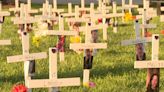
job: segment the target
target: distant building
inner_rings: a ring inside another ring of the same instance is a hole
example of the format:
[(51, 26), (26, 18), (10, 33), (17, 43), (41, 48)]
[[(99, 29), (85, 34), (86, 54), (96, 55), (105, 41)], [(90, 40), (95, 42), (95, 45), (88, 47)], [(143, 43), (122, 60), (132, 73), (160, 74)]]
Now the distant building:
[[(57, 0), (58, 4), (67, 4), (68, 2), (68, 1), (73, 3), (74, 4), (80, 4), (80, 1), (82, 0)], [(32, 0), (33, 3), (36, 3), (41, 4), (46, 0)], [(142, 4), (142, 1), (144, 0), (133, 0), (134, 2), (134, 4)], [(86, 2), (86, 4), (88, 4), (92, 1), (94, 1), (95, 4), (96, 2), (97, 4), (98, 0), (85, 0)], [(121, 1), (123, 0), (115, 0), (119, 3), (117, 4), (121, 4)], [(28, 0), (19, 0), (25, 2)], [(54, 1), (52, 0), (48, 0), (52, 3)], [(129, 0), (125, 0), (127, 1)]]

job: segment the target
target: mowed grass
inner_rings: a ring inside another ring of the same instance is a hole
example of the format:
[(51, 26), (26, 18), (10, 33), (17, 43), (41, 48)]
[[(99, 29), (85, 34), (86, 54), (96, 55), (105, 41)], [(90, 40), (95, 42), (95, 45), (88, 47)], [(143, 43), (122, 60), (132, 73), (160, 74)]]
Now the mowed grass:
[[(108, 27), (108, 40), (106, 41), (108, 44), (108, 48), (104, 50), (99, 50), (96, 56), (94, 57), (93, 68), (90, 75), (90, 80), (96, 83), (96, 88), (90, 88), (87, 92), (144, 92), (146, 88), (145, 86), (146, 78), (146, 69), (134, 69), (135, 53), (135, 45), (129, 46), (121, 46), (121, 41), (127, 39), (131, 39), (135, 38), (135, 34), (133, 27), (133, 21), (124, 26), (119, 26), (118, 33), (112, 33), (112, 27)], [(24, 67), (22, 62), (9, 64), (7, 63), (6, 58), (8, 56), (18, 55), (22, 54), (22, 49), (21, 42), (19, 39), (17, 32), (17, 26), (11, 22), (11, 17), (7, 17), (3, 26), (3, 31), (1, 35), (0, 34), (0, 39), (12, 39), (12, 45), (8, 46), (0, 46), (0, 92), (10, 92), (12, 87), (16, 84), (24, 84)], [(69, 37), (67, 37), (66, 45), (65, 62), (58, 62), (58, 78), (80, 77), (82, 83), (83, 75), (83, 54), (78, 54), (71, 50), (69, 50)], [(56, 44), (57, 40), (57, 36), (51, 36), (43, 37), (41, 41), (39, 48), (32, 44), (33, 31), (30, 35), (30, 53), (43, 52), (47, 52), (48, 54), (48, 49)], [(36, 74), (35, 79), (42, 79), (49, 78), (49, 70), (48, 68), (49, 64), (48, 59), (36, 60)], [(159, 17), (155, 17), (151, 22), (157, 24), (157, 29), (153, 29), (149, 30), (151, 32), (155, 34), (160, 34), (160, 30), (164, 29), (163, 28), (164, 24), (159, 22)], [(61, 88), (61, 92), (83, 92), (83, 87), (82, 86), (78, 87), (65, 87)], [(164, 36), (160, 35), (160, 42), (159, 59), (164, 61)], [(164, 92), (164, 72), (161, 68), (160, 85), (160, 92)], [(147, 60), (151, 60), (151, 42), (146, 45), (147, 56)], [(48, 92), (47, 87), (42, 89), (34, 89), (34, 92)], [(99, 40), (102, 40), (102, 30), (99, 33)], [(41, 6), (35, 5), (38, 9)], [(68, 26), (65, 27), (68, 28)]]

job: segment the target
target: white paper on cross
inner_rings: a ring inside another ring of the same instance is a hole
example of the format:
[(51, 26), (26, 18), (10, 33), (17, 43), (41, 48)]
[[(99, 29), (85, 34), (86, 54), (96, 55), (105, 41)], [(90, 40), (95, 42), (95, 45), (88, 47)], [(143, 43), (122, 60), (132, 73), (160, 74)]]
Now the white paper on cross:
[[(71, 78), (58, 78), (57, 75), (57, 53), (56, 53), (57, 51), (58, 50), (55, 48), (50, 48), (49, 51), (49, 79), (31, 79), (27, 80), (27, 85), (28, 83), (27, 87), (30, 88), (42, 88), (49, 87), (47, 88), (52, 87), (58, 87), (73, 86), (80, 86), (80, 79), (79, 77)], [(55, 50), (56, 50), (55, 52), (54, 50)]]
[(151, 37), (141, 38), (140, 33), (140, 25), (137, 20), (136, 22), (135, 20), (135, 27), (136, 39), (132, 40), (125, 40), (121, 42), (121, 45), (125, 46), (126, 45), (132, 45), (140, 43), (144, 43), (151, 42)]
[(160, 60), (158, 59), (159, 49), (159, 35), (158, 34), (154, 34), (152, 37), (152, 60), (150, 61), (135, 61), (134, 66), (134, 68), (164, 68), (164, 60)]

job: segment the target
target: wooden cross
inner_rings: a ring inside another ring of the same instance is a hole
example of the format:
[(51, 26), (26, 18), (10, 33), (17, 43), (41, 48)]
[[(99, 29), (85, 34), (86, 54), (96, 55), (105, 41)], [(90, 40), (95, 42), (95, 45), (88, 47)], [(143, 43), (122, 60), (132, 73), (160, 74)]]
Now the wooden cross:
[(1, 21), (0, 26), (0, 34), (2, 31), (2, 24), (4, 21), (4, 17), (9, 16), (10, 16), (10, 12), (4, 11), (2, 11), (2, 2), (0, 2), (0, 23)]
[[(164, 20), (164, 15), (160, 15), (160, 21), (163, 22)], [(161, 7), (161, 11), (164, 11), (164, 7)]]
[(148, 20), (147, 19), (147, 15), (148, 17), (147, 12), (147, 10), (145, 8), (142, 16), (142, 27), (141, 25), (142, 29), (142, 35), (143, 37), (147, 35), (145, 34), (147, 31), (147, 29), (154, 28), (156, 28), (156, 26), (157, 25), (153, 24), (146, 23), (150, 21)]
[(162, 0), (151, 0), (151, 2), (157, 3), (157, 8), (156, 6), (157, 10), (157, 15), (161, 15), (161, 9), (162, 11), (161, 3), (164, 3), (164, 1)]
[[(24, 25), (24, 28), (22, 34), (21, 32), (22, 39), (22, 43), (23, 55), (13, 56), (11, 57), (7, 57), (8, 62), (13, 62), (11, 61), (19, 62), (20, 60), (24, 61), (24, 72), (25, 82), (26, 84), (26, 80), (31, 78), (31, 75), (29, 73), (29, 69), (30, 61), (28, 60), (40, 59), (45, 58), (47, 57), (46, 53), (37, 53), (29, 54), (29, 34), (27, 32), (27, 25), (33, 23), (37, 21), (35, 18), (30, 16), (29, 13), (28, 5), (21, 4), (20, 11), (20, 16), (12, 19), (14, 23), (15, 24), (19, 24)], [(30, 92), (33, 90), (29, 89), (28, 88), (28, 92)]]
[[(115, 32), (116, 34), (117, 30), (117, 18), (120, 17), (124, 16), (124, 14), (122, 13), (117, 13), (117, 8), (116, 1), (113, 1), (112, 3), (113, 7), (112, 5), (113, 11), (113, 13), (109, 14), (108, 15), (105, 9), (105, 5), (102, 6), (103, 10), (102, 8), (101, 12), (102, 10), (101, 14), (96, 14), (93, 16), (92, 17), (92, 18), (96, 19), (103, 18), (101, 19), (106, 20), (106, 18), (113, 18), (114, 19), (113, 28), (113, 32)], [(105, 21), (102, 22), (105, 23)]]
[(80, 6), (79, 11), (90, 11), (90, 8), (85, 7), (85, 0), (81, 0), (81, 8)]
[(151, 37), (148, 37), (144, 38), (146, 37), (141, 38), (140, 33), (140, 27), (141, 29), (140, 25), (141, 26), (138, 22), (138, 20), (136, 20), (135, 23), (135, 27), (136, 39), (132, 40), (125, 40), (121, 42), (121, 45), (125, 46), (126, 45), (132, 45), (136, 44), (143, 43), (151, 42)]
[(57, 48), (50, 48), (49, 51), (49, 79), (31, 79), (27, 80), (27, 87), (30, 88), (43, 88), (47, 87), (48, 88), (52, 87), (53, 88), (51, 92), (57, 92), (53, 89), (56, 89), (53, 87), (59, 87), (74, 86), (80, 86), (80, 79), (79, 77), (71, 78), (58, 78), (57, 75)]
[[(2, 11), (2, 2), (0, 2), (0, 15), (2, 18), (2, 23), (4, 21), (3, 18), (3, 17), (8, 16), (10, 16), (10, 13), (5, 11)], [(10, 45), (11, 44), (11, 40), (0, 40), (0, 45)], [(2, 29), (2, 24), (0, 24), (0, 34)]]
[[(110, 3), (109, 0), (98, 0), (98, 6), (97, 10), (99, 11), (103, 10), (101, 9), (109, 10), (113, 8), (110, 6), (108, 6), (106, 5)], [(105, 8), (103, 8), (103, 7), (104, 7)]]
[[(85, 15), (82, 17), (90, 17), (90, 18), (94, 20), (92, 21), (94, 21), (101, 18), (101, 19), (106, 20), (106, 18), (114, 18), (114, 29), (113, 27), (114, 30), (112, 31), (117, 32), (117, 19), (115, 18), (124, 16), (124, 14), (122, 13), (117, 13), (116, 3), (117, 2), (113, 1), (113, 13), (111, 14), (106, 14), (105, 10), (103, 8), (102, 11), (100, 14), (95, 14), (94, 10), (95, 9), (91, 7), (91, 11), (92, 11), (89, 15)], [(103, 24), (105, 24), (105, 21), (103, 21)], [(94, 3), (93, 6), (94, 8)]]
[[(80, 9), (78, 5), (75, 5), (75, 10), (76, 11), (72, 12), (72, 3), (68, 3), (68, 13), (62, 13), (61, 15), (64, 17), (68, 17), (68, 19), (71, 19), (71, 21), (74, 19), (69, 18), (72, 17), (79, 18), (80, 16), (80, 14), (79, 9)], [(80, 20), (81, 20), (81, 19), (80, 18)]]
[[(107, 43), (93, 43), (89, 42), (91, 41), (91, 31), (95, 29), (93, 29), (91, 30), (88, 26), (87, 24), (86, 26), (86, 30), (85, 33), (86, 31), (85, 36), (85, 43), (74, 43), (70, 44), (70, 49), (76, 50), (79, 49), (85, 49), (83, 50), (92, 49), (103, 49), (107, 48)], [(88, 85), (89, 81), (89, 76), (90, 70), (88, 69), (84, 69), (83, 76), (83, 84), (86, 84), (87, 83)]]
[[(132, 9), (137, 8), (138, 8), (138, 5), (133, 5), (133, 0), (129, 0), (129, 4), (125, 4), (127, 3), (125, 1), (127, 0), (122, 0), (122, 13), (126, 14), (124, 13), (126, 12), (124, 11), (129, 10), (129, 12), (132, 16)], [(123, 23), (125, 21), (123, 16), (122, 19)]]
[[(105, 43), (72, 43), (74, 44), (70, 44), (70, 49), (74, 49), (72, 50), (77, 49), (75, 50), (80, 49), (103, 49), (107, 48), (107, 44)], [(89, 83), (89, 79), (90, 71), (89, 69), (84, 69), (83, 74), (83, 84)]]
[(29, 15), (28, 6), (24, 4), (21, 4), (21, 6), (20, 10), (21, 8), (20, 12), (20, 16), (18, 17), (12, 18), (12, 20), (14, 23), (15, 24), (25, 24), (25, 27), (27, 27), (27, 23), (28, 24), (36, 22), (36, 19), (33, 17), (32, 17)]
[[(20, 6), (19, 5), (19, 0), (15, 0), (15, 7), (14, 8), (10, 8), (9, 11), (14, 11), (16, 14), (16, 12), (20, 12), (21, 10)], [(31, 0), (27, 0), (27, 7), (28, 5), (27, 9), (28, 7), (28, 11), (30, 14), (34, 13), (38, 13), (38, 10), (34, 9), (31, 8)]]
[(41, 21), (53, 20), (57, 21), (58, 19), (58, 17), (53, 13), (52, 9), (52, 5), (49, 5), (43, 4), (43, 8), (41, 9), (42, 13), (42, 15), (36, 15), (35, 18)]
[[(114, 19), (113, 28), (113, 32), (117, 33), (117, 25), (118, 27), (117, 22), (117, 18), (120, 17), (124, 16), (124, 14), (122, 13), (117, 13), (117, 5), (115, 0), (112, 1), (112, 5), (113, 13), (111, 14), (105, 14), (107, 13), (105, 9), (105, 5), (102, 5), (102, 9), (103, 7), (102, 11), (102, 15), (99, 15), (95, 17), (102, 18), (103, 18), (103, 20), (106, 20), (106, 18), (113, 18)], [(104, 23), (105, 21), (102, 22)]]
[[(70, 36), (74, 35), (72, 36), (78, 35), (78, 32), (74, 31), (68, 31), (64, 29), (64, 20), (63, 16), (59, 15), (59, 30), (42, 30), (37, 33), (37, 34), (46, 35), (56, 35), (57, 36), (59, 35), (62, 36), (60, 35), (65, 36)], [(59, 52), (60, 56), (60, 61), (64, 61), (64, 52)]]
[(139, 8), (139, 10), (138, 8), (139, 14), (142, 14), (137, 16), (136, 15), (137, 19), (142, 18), (143, 13), (144, 14), (146, 8), (146, 15), (148, 15), (150, 16), (147, 16), (147, 20), (148, 20), (153, 17), (156, 17), (157, 15), (156, 11), (157, 12), (155, 9), (151, 8), (150, 7), (150, 0), (143, 0), (143, 8)]
[(160, 15), (160, 21), (163, 22), (164, 20), (164, 15), (161, 15), (161, 12), (164, 11), (164, 7), (162, 6), (161, 8), (161, 4), (164, 3), (164, 1), (162, 0), (154, 0), (150, 2), (154, 2), (157, 3), (157, 14)]
[[(89, 19), (78, 16), (80, 15), (79, 12), (79, 6), (75, 6), (75, 13), (72, 13), (71, 15), (71, 12), (67, 14), (71, 16), (73, 14), (74, 18), (66, 18), (66, 22), (75, 22), (73, 23), (78, 22), (89, 22)], [(65, 15), (61, 14), (64, 16), (66, 16), (66, 13)]]
[(126, 5), (125, 0), (122, 0), (122, 12), (125, 13), (125, 10), (128, 9), (130, 14), (132, 14), (132, 11), (130, 11), (134, 8), (138, 8), (138, 5), (133, 5), (133, 0), (129, 0), (129, 4), (127, 4)]
[(31, 6), (31, 0), (27, 0), (28, 9), (29, 13), (38, 13), (38, 10), (37, 9), (33, 9), (31, 8), (32, 4)]
[(58, 13), (58, 14), (64, 12), (64, 9), (58, 9), (57, 6), (57, 0), (53, 0), (53, 7), (52, 11)]
[(142, 25), (143, 23), (142, 30), (142, 36), (145, 36), (145, 32), (146, 33), (148, 28), (156, 28), (156, 25), (152, 24), (148, 24), (148, 23), (151, 19), (152, 17), (156, 17), (157, 16), (156, 11), (149, 7), (150, 2), (148, 1), (150, 0), (143, 0), (143, 2), (144, 8), (139, 10), (141, 11), (140, 12), (142, 15), (137, 16), (137, 19), (142, 18)]
[[(38, 53), (34, 53), (30, 54), (29, 51), (29, 34), (27, 32), (23, 32), (22, 35), (22, 45), (23, 55), (13, 56), (11, 56), (7, 57), (7, 62), (9, 63), (22, 62), (23, 60), (24, 64), (24, 74), (25, 84), (27, 87), (27, 80), (31, 79), (31, 75), (29, 74), (29, 70), (30, 60), (41, 59), (46, 58), (47, 57), (47, 53), (46, 52)], [(28, 92), (30, 92), (33, 90), (29, 89), (28, 88)]]
[[(51, 11), (54, 13), (58, 13), (59, 14), (65, 11), (63, 10), (65, 9), (58, 9), (57, 6), (57, 0), (53, 0), (53, 6)], [(50, 11), (48, 10), (47, 10), (50, 4), (49, 5), (49, 0), (45, 0), (45, 3), (43, 3), (43, 7), (39, 10), (43, 12), (44, 11)]]
[[(107, 31), (108, 25), (106, 24), (100, 24), (94, 25), (94, 23), (90, 23), (93, 25), (92, 26), (88, 26), (88, 24), (87, 22), (85, 27), (79, 27), (79, 31), (82, 32), (84, 32), (86, 36), (87, 33), (88, 35), (87, 34), (89, 40), (91, 37), (91, 35), (89, 35), (92, 30), (97, 30), (102, 29), (103, 31), (103, 40), (107, 40)], [(88, 33), (85, 32), (88, 31)]]
[(9, 11), (14, 11), (15, 12), (20, 11), (19, 2), (19, 0), (15, 0), (15, 7), (14, 8), (10, 8)]
[[(88, 34), (88, 39), (92, 38), (91, 37), (91, 35), (89, 35), (92, 29), (93, 30), (103, 29), (103, 39), (106, 40), (107, 40), (107, 31), (108, 25), (104, 23), (102, 24), (98, 24), (96, 25), (95, 21), (96, 23), (95, 15), (96, 17), (94, 9), (94, 3), (91, 3), (90, 8), (90, 17), (89, 15), (90, 19), (91, 26), (88, 26), (88, 24), (86, 24), (85, 30), (89, 30), (88, 31), (87, 36)], [(80, 30), (80, 31), (85, 29), (82, 27), (78, 29)], [(86, 32), (87, 31), (85, 31), (85, 32)]]
[[(154, 75), (151, 73), (153, 70), (155, 70), (154, 73), (157, 74), (158, 77), (157, 88), (158, 90), (156, 92), (159, 92), (159, 82), (160, 82), (160, 78), (159, 77), (160, 77), (160, 71), (158, 70), (158, 68), (164, 68), (164, 61), (163, 60), (159, 60), (158, 55), (159, 54), (159, 35), (158, 34), (155, 34), (152, 36), (152, 60), (151, 61), (137, 61), (134, 63), (134, 68), (151, 68), (151, 69), (148, 69), (148, 78), (149, 78), (149, 80), (147, 85), (152, 82), (150, 81), (150, 76)], [(147, 91), (150, 92), (150, 90)], [(153, 69), (152, 71), (151, 69)]]

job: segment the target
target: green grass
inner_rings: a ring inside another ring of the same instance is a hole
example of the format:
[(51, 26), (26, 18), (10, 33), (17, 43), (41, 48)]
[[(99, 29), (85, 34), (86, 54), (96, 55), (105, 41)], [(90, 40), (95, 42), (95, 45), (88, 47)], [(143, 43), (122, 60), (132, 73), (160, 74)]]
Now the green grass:
[[(118, 30), (120, 30), (116, 34), (112, 32), (112, 28), (110, 26), (108, 29), (108, 38), (107, 42), (108, 44), (108, 48), (104, 50), (99, 50), (96, 56), (94, 57), (93, 68), (91, 71), (91, 75), (90, 80), (96, 83), (96, 87), (89, 89), (89, 92), (144, 92), (146, 88), (145, 89), (146, 75), (146, 69), (138, 70), (140, 69), (134, 69), (135, 53), (135, 46), (121, 46), (120, 43), (122, 40), (135, 38), (133, 27), (133, 22), (132, 22), (125, 26), (119, 26)], [(2, 34), (0, 35), (0, 39), (12, 39), (12, 46), (0, 46), (0, 92), (10, 92), (13, 86), (18, 83), (24, 83), (24, 78), (23, 63), (16, 63), (8, 64), (6, 60), (6, 56), (18, 55), (22, 54), (21, 42), (18, 37), (17, 28), (10, 20), (11, 17), (7, 17), (5, 21)], [(58, 78), (76, 77), (80, 76), (82, 82), (83, 72), (83, 54), (79, 55), (72, 51), (68, 49), (69, 42), (67, 44), (67, 48), (65, 60), (64, 62), (58, 62)], [(30, 42), (30, 53), (35, 52), (48, 52), (48, 48), (54, 46), (57, 40), (56, 37), (43, 37), (39, 48), (38, 48)], [(37, 69), (35, 78), (48, 78), (49, 74), (48, 65), (48, 58), (46, 59), (36, 60), (36, 69)], [(164, 24), (159, 22), (159, 17), (152, 19), (152, 23), (157, 23), (157, 29), (148, 30), (153, 33), (159, 34), (163, 28)], [(83, 87), (82, 86), (78, 87), (65, 87), (61, 88), (61, 92), (83, 92)], [(159, 59), (162, 60), (164, 59), (164, 47), (163, 49), (164, 43), (164, 36), (160, 35), (160, 44)], [(164, 92), (164, 72), (161, 68), (160, 85), (160, 92)], [(147, 56), (147, 60), (151, 60), (151, 45), (150, 43), (146, 45)], [(48, 92), (48, 89), (34, 89), (34, 92)], [(102, 40), (102, 33), (101, 31), (99, 39)], [(30, 33), (31, 38), (34, 33)], [(67, 36), (67, 40), (69, 39)]]

